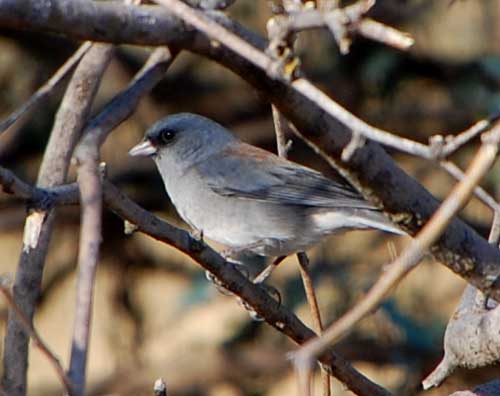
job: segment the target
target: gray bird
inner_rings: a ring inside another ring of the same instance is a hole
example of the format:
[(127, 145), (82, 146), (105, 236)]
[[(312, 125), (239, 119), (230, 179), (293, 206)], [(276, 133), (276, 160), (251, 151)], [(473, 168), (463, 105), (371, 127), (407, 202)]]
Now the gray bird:
[(181, 217), (197, 232), (228, 247), (230, 252), (249, 252), (263, 256), (280, 257), (306, 250), (321, 240), (324, 236), (341, 231), (356, 229), (376, 229), (399, 234), (405, 234), (350, 186), (333, 181), (316, 171), (279, 157), (267, 151), (242, 142), (216, 122), (196, 114), (180, 113), (161, 119), (146, 132), (144, 140), (129, 151), (130, 156), (148, 156), (153, 158), (162, 177), (168, 194)]

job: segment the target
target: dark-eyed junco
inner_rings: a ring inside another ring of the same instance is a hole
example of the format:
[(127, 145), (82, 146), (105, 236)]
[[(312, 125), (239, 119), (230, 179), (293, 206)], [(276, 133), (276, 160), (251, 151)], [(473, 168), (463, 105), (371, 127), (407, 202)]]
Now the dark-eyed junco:
[(399, 234), (405, 234), (350, 186), (333, 181), (316, 171), (279, 157), (267, 151), (242, 142), (216, 122), (196, 114), (182, 113), (169, 116), (157, 122), (146, 132), (144, 140), (129, 151), (131, 156), (149, 156), (153, 158), (163, 179), (167, 192), (181, 217), (195, 230), (235, 251), (246, 251), (265, 256), (279, 257), (306, 250), (325, 236), (336, 232), (354, 229), (376, 229)]

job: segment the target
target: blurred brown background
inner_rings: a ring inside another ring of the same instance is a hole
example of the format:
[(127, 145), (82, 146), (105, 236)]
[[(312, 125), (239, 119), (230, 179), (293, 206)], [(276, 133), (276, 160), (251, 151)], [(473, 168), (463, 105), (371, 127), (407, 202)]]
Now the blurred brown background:
[[(231, 298), (218, 293), (198, 266), (178, 252), (143, 235), (124, 236), (119, 218), (105, 211), (102, 253), (97, 280), (88, 376), (88, 394), (150, 395), (154, 378), (165, 377), (170, 395), (272, 395), (295, 394), (295, 378), (285, 355), (296, 346), (267, 325), (251, 321), (247, 313)], [(357, 38), (349, 55), (341, 56), (328, 32), (309, 32), (300, 36), (299, 47), (307, 75), (340, 103), (371, 124), (426, 143), (428, 136), (438, 133), (457, 133), (498, 109), (500, 98), (500, 0), (489, 0), (437, 1), (419, 0), (381, 0), (370, 14), (377, 19), (410, 32), (417, 42), (408, 54)], [(146, 127), (161, 116), (180, 111), (196, 112), (210, 117), (235, 131), (244, 141), (275, 151), (270, 106), (252, 88), (218, 65), (184, 52), (175, 62), (163, 83), (141, 104), (134, 115), (111, 135), (102, 151), (112, 179), (142, 205), (184, 228), (169, 202), (151, 160), (128, 158), (127, 150), (141, 138)], [(369, 377), (399, 395), (420, 395), (419, 383), (441, 359), (443, 331), (466, 283), (442, 266), (428, 258), (399, 287), (375, 314), (363, 321), (336, 349)], [(400, 252), (407, 240), (374, 232), (355, 232), (332, 237), (310, 253), (322, 311), (329, 323), (345, 311), (372, 284), (395, 250)], [(61, 207), (46, 266), (43, 290), (34, 325), (67, 367), (74, 309), (75, 271), (79, 225), (79, 207)], [(62, 38), (0, 30), (0, 116), (4, 117), (25, 101), (63, 62), (78, 45)], [(0, 164), (15, 171), (22, 178), (33, 183), (63, 89), (59, 89), (43, 104), (0, 137)], [(2, 193), (0, 197), (0, 231), (1, 273), (14, 273), (21, 247), (25, 205)], [(96, 111), (123, 87), (147, 56), (146, 48), (122, 47), (106, 74), (94, 107)], [(269, 282), (280, 291), (284, 303), (310, 325), (310, 319), (295, 258), (289, 258), (273, 275)], [(397, 162), (439, 198), (446, 197), (454, 181), (432, 163), (392, 152)], [(62, 389), (50, 366), (35, 348), (31, 350), (29, 375), (30, 395), (53, 395)], [(266, 1), (239, 0), (230, 11), (233, 17), (262, 34), (270, 12)], [(442, 395), (485, 382), (499, 373), (496, 368), (456, 372), (442, 387), (425, 394)], [(467, 207), (462, 216), (483, 235), (487, 235), (492, 213), (475, 199)], [(294, 137), (291, 158), (334, 176), (331, 169)], [(496, 167), (482, 184), (491, 194), (500, 194), (500, 166)], [(476, 146), (472, 143), (453, 158), (465, 168)], [(3, 339), (7, 310), (0, 300), (0, 333)], [(350, 394), (335, 381), (334, 395)]]

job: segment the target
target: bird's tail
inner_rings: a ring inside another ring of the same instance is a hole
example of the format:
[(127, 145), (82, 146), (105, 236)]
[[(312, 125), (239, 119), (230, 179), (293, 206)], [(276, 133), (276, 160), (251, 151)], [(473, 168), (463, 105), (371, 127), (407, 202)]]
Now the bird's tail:
[(314, 215), (314, 220), (319, 228), (327, 232), (335, 232), (338, 230), (369, 229), (376, 229), (400, 235), (406, 235), (406, 233), (395, 224), (390, 221), (382, 212), (376, 210), (366, 209), (359, 209), (353, 208), (340, 211), (337, 209), (334, 211), (323, 211)]

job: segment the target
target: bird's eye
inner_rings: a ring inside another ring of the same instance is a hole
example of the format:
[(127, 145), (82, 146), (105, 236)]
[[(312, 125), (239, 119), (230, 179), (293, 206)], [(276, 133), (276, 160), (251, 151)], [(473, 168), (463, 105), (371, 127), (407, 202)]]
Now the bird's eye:
[(160, 136), (159, 136), (162, 143), (167, 144), (171, 143), (175, 136), (175, 132), (171, 130), (166, 129), (162, 131), (161, 130)]

